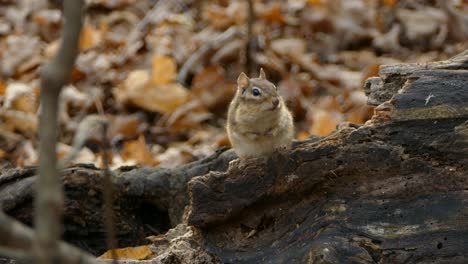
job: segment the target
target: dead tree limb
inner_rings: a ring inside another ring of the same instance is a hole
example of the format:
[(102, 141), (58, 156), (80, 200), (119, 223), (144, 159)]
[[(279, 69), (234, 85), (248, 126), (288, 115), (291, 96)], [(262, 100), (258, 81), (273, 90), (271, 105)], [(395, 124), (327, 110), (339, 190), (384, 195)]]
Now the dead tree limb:
[[(0, 236), (1, 234), (0, 246), (7, 250), (6, 255), (10, 252), (15, 253), (10, 257), (18, 257), (22, 260), (28, 259), (32, 259), (30, 255), (25, 255), (24, 252), (32, 252), (34, 245), (36, 242), (36, 235), (34, 231), (28, 227), (9, 217), (0, 211)], [(53, 252), (59, 262), (57, 263), (65, 263), (76, 264), (80, 263), (85, 264), (94, 264), (98, 263), (94, 257), (78, 249), (63, 242), (57, 242), (57, 252)]]
[(84, 1), (80, 0), (68, 0), (64, 2), (64, 17), (65, 19), (62, 34), (61, 44), (57, 54), (43, 67), (41, 75), (41, 88), (40, 99), (41, 105), (39, 133), (39, 177), (36, 188), (35, 213), (35, 224), (37, 236), (37, 241), (35, 253), (38, 263), (45, 264), (51, 263), (58, 251), (59, 246), (58, 242), (62, 232), (61, 227), (63, 200), (63, 192), (58, 174), (56, 158), (56, 148), (58, 124), (57, 120), (58, 110), (58, 100), (60, 92), (63, 86), (69, 79), (78, 51), (78, 46), (82, 22), (82, 12)]

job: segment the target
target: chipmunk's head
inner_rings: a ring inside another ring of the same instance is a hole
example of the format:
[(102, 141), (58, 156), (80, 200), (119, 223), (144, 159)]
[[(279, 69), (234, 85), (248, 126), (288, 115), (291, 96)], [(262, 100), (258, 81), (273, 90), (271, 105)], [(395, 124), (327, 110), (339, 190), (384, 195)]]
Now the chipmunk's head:
[(238, 89), (237, 93), (240, 99), (246, 104), (255, 105), (259, 111), (277, 111), (281, 106), (280, 101), (281, 99), (278, 93), (276, 86), (272, 83), (266, 79), (265, 72), (260, 68), (260, 73), (258, 78), (249, 78), (246, 74), (242, 72), (237, 79)]

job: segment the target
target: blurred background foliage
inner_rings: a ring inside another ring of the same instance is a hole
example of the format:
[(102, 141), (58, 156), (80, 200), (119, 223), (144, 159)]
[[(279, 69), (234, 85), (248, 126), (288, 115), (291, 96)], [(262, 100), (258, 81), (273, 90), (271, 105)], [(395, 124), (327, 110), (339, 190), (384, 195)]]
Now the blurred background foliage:
[[(377, 76), (379, 65), (406, 62), (424, 62), (447, 59), (468, 48), (468, 0), (289, 0), (285, 1), (253, 0), (254, 14), (249, 24), (248, 1), (206, 0), (88, 0), (85, 20), (80, 43), (80, 51), (70, 84), (62, 92), (59, 116), (61, 129), (58, 147), (59, 159), (69, 153), (78, 125), (88, 114), (105, 113), (112, 119), (108, 135), (112, 148), (112, 167), (127, 165), (144, 165), (172, 167), (208, 156), (220, 147), (229, 145), (225, 132), (226, 110), (236, 88), (235, 80), (241, 71), (257, 76), (259, 67), (264, 67), (269, 79), (275, 82), (294, 115), (296, 126), (296, 138), (304, 139), (312, 135), (327, 136), (340, 122), (365, 123), (372, 115), (373, 109), (367, 105), (362, 86), (368, 77)], [(41, 65), (57, 51), (62, 23), (61, 0), (0, 0), (0, 167), (37, 165), (37, 142), (39, 78)], [(80, 152), (75, 162), (93, 163), (100, 167), (99, 135), (90, 131), (86, 145)], [(247, 64), (247, 46), (252, 51)], [(248, 35), (250, 24), (252, 35)]]

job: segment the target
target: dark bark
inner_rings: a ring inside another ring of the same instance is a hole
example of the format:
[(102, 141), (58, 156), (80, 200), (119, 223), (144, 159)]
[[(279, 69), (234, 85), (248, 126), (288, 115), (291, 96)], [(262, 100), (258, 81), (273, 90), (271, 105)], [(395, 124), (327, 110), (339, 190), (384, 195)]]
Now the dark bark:
[[(209, 158), (173, 169), (153, 168), (123, 168), (114, 172), (115, 210), (120, 246), (141, 244), (145, 235), (153, 234), (180, 223), (188, 224), (195, 232), (190, 238), (195, 251), (205, 256), (216, 256), (207, 262), (207, 258), (191, 258), (192, 263), (338, 263), (468, 263), (468, 217), (466, 209), (468, 205), (468, 84), (468, 56), (464, 55), (452, 61), (422, 65), (402, 65), (383, 67), (385, 75), (368, 87), (369, 97), (379, 102), (374, 118), (361, 127), (343, 124), (330, 136), (299, 143), (291, 150), (276, 154), (272, 157), (252, 159), (228, 164), (237, 156), (230, 150), (221, 150)], [(63, 178), (67, 196), (66, 209), (66, 238), (73, 242), (83, 241), (93, 254), (100, 253), (104, 244), (104, 229), (101, 224), (101, 171), (91, 167), (74, 167), (64, 171)], [(36, 177), (33, 169), (5, 169), (0, 177), (0, 203), (9, 214), (27, 222), (30, 216), (31, 185)], [(170, 218), (170, 224), (160, 220), (166, 216)], [(176, 251), (170, 257), (182, 259)], [(164, 239), (173, 244), (168, 233)], [(153, 263), (170, 263), (167, 257), (165, 261)]]

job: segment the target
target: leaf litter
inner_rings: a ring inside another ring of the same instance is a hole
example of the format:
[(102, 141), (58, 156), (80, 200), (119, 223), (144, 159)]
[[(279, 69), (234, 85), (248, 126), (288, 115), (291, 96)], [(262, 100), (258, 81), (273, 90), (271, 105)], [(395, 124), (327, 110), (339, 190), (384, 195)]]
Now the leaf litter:
[[(69, 85), (62, 91), (59, 116), (61, 129), (57, 158), (62, 159), (73, 150), (73, 139), (86, 116), (104, 112), (110, 121), (108, 136), (112, 151), (112, 168), (128, 165), (173, 167), (206, 157), (222, 146), (228, 145), (225, 129), (227, 107), (235, 91), (237, 74), (245, 70), (246, 25), (248, 17), (246, 1), (136, 0), (88, 0), (86, 17), (80, 41), (80, 51)], [(254, 61), (256, 68), (263, 67), (269, 78), (275, 82), (295, 117), (296, 138), (304, 139), (312, 135), (326, 136), (342, 122), (363, 123), (372, 118), (373, 108), (367, 106), (362, 86), (367, 78), (378, 75), (378, 67), (383, 64), (447, 59), (468, 48), (468, 3), (464, 1), (322, 0), (296, 0), (280, 1), (254, 1), (256, 15), (253, 30)], [(0, 167), (37, 165), (37, 132), (39, 105), (39, 76), (41, 66), (57, 52), (62, 22), (60, 1), (32, 0), (0, 1)], [(99, 148), (102, 138), (91, 133), (74, 161), (102, 165)]]

